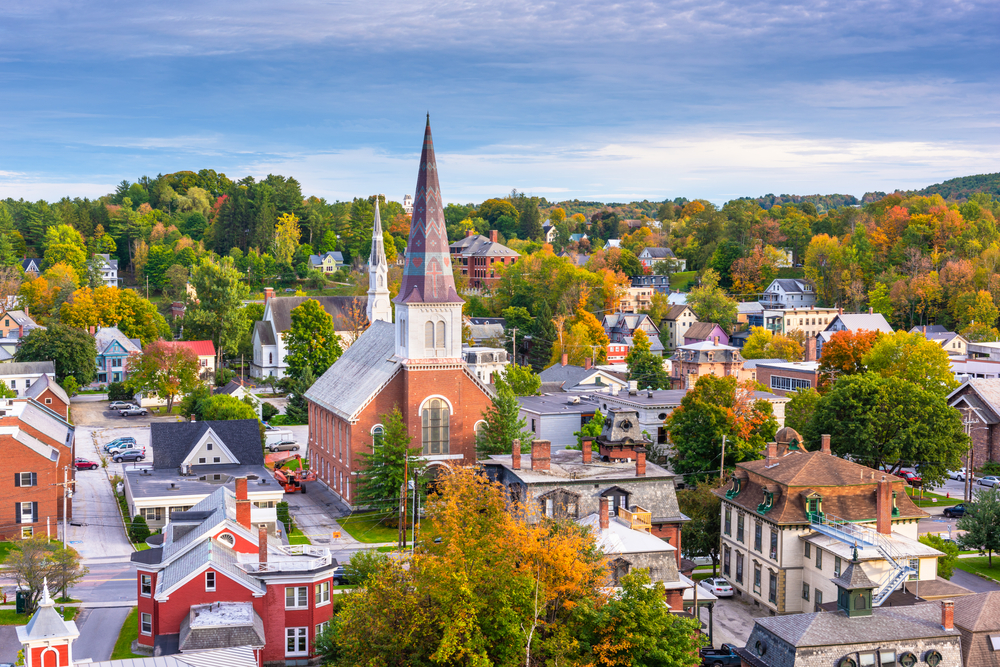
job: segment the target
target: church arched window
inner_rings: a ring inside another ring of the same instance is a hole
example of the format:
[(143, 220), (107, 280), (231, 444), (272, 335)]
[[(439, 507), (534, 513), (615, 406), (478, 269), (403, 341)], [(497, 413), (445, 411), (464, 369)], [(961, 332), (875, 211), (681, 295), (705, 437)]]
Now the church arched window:
[(450, 410), (448, 404), (440, 398), (432, 398), (425, 401), (421, 411), (422, 419), (422, 451), (423, 455), (449, 454), (450, 416)]
[(436, 326), (436, 340), (435, 340), (437, 348), (445, 348), (445, 324), (443, 321), (439, 321)]
[(384, 427), (381, 425), (376, 425), (371, 432), (373, 440), (373, 448), (378, 445), (382, 444), (384, 436)]
[(434, 348), (434, 323), (429, 321), (425, 323), (425, 348)]

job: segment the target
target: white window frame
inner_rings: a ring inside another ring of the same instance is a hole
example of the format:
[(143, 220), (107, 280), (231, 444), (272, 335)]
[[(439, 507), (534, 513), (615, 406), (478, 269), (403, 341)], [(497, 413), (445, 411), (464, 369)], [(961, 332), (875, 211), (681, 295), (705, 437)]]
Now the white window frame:
[(314, 640), (320, 636), (329, 626), (330, 622), (326, 621), (320, 623), (315, 626), (315, 631)]
[[(35, 522), (33, 502), (20, 502), (20, 516), (21, 520), (20, 523), (25, 523), (30, 524)], [(25, 509), (27, 506), (27, 513), (25, 513)], [(25, 520), (26, 516), (29, 520)]]
[(143, 597), (151, 597), (152, 587), (152, 576), (147, 574), (140, 574), (140, 595)]
[[(299, 609), (308, 608), (309, 604), (309, 586), (290, 586), (285, 588), (285, 609)], [(292, 592), (290, 601), (289, 594), (290, 590)]]
[(151, 613), (141, 613), (140, 616), (140, 622), (139, 622), (141, 634), (148, 636), (152, 635), (152, 617)]
[[(32, 472), (20, 472), (19, 487), (29, 487), (36, 486), (32, 482)], [(25, 476), (27, 476), (27, 483), (25, 483)]]
[[(308, 656), (308, 627), (286, 627), (285, 646), (285, 657)], [(289, 645), (291, 642), (291, 649)]]
[(205, 572), (205, 590), (210, 592), (216, 590), (217, 578), (216, 572), (210, 570)]
[(330, 581), (324, 581), (315, 584), (315, 606), (319, 607), (330, 603), (331, 595), (331, 588)]
[(21, 539), (31, 539), (34, 535), (34, 526), (26, 526), (21, 528)]

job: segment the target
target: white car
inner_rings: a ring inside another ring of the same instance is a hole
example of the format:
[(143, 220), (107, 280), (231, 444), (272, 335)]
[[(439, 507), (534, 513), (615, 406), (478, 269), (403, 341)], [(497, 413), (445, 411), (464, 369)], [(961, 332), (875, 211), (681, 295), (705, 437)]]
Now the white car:
[(948, 475), (950, 479), (960, 481), (966, 481), (966, 473), (964, 469), (958, 469), (960, 470), (949, 471)]
[(733, 588), (723, 577), (710, 577), (700, 581), (699, 585), (706, 589), (717, 597), (733, 597)]

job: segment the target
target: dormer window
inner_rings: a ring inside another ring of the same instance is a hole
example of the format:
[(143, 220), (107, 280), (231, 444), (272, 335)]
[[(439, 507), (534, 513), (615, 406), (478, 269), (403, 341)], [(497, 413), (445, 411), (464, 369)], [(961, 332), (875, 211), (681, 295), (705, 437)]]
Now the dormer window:
[(774, 502), (774, 492), (772, 491), (764, 490), (764, 499), (762, 503), (758, 505), (757, 512), (761, 514), (765, 514), (773, 508)]
[(807, 497), (806, 504), (807, 514), (810, 521), (817, 521), (821, 520), (823, 515), (822, 508), (822, 498), (818, 495), (814, 494)]
[(733, 486), (726, 494), (726, 498), (734, 498), (740, 493), (742, 484), (742, 479), (739, 477), (733, 477)]

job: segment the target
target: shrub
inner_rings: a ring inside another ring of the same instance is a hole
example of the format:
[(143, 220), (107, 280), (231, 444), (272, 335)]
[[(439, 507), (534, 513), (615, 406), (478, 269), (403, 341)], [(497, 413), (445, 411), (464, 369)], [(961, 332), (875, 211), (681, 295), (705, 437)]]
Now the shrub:
[(150, 536), (151, 532), (145, 519), (141, 515), (137, 515), (132, 519), (129, 531), (129, 536), (133, 543), (142, 543)]
[(1000, 475), (1000, 462), (992, 461), (988, 461), (978, 470), (983, 476), (992, 475)]
[(129, 401), (134, 400), (135, 396), (134, 393), (127, 388), (124, 383), (119, 382), (109, 384), (107, 390), (109, 401)]
[(215, 378), (215, 386), (222, 387), (235, 378), (236, 374), (232, 369), (221, 367), (216, 371)]
[(66, 392), (68, 396), (72, 397), (72, 396), (76, 395), (80, 387), (75, 378), (71, 376), (67, 376), (62, 382), (61, 385)]
[(372, 549), (358, 551), (353, 554), (345, 567), (345, 577), (352, 584), (359, 586), (363, 585), (371, 576), (379, 572), (389, 564), (389, 556)]
[(269, 421), (277, 415), (279, 410), (270, 403), (266, 401), (262, 403), (262, 419), (265, 421)]

